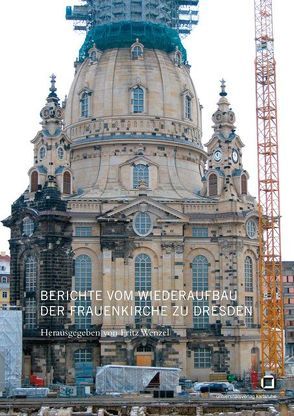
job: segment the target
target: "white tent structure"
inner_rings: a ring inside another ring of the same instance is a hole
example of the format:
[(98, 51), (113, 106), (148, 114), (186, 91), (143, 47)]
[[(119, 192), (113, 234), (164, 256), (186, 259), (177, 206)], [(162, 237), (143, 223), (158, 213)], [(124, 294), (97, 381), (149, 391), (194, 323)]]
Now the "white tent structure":
[(97, 368), (96, 379), (96, 393), (98, 394), (115, 393), (113, 392), (123, 393), (139, 392), (151, 387), (150, 384), (154, 384), (155, 379), (160, 390), (176, 391), (176, 388), (179, 384), (179, 375), (181, 371), (179, 368), (131, 366), (115, 365), (108, 365)]
[(0, 309), (0, 393), (5, 390), (9, 391), (13, 388), (17, 388), (21, 386), (22, 362), (22, 311), (11, 309)]

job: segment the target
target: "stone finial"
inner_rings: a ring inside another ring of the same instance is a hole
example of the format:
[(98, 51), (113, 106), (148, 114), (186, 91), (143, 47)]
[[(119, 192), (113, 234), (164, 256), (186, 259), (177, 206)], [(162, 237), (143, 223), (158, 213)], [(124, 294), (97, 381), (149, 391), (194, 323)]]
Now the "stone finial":
[(57, 90), (56, 85), (56, 77), (53, 73), (50, 77), (50, 82), (51, 84), (49, 90), (50, 91), (45, 104), (40, 113), (42, 120), (42, 125), (47, 128), (49, 128), (50, 134), (54, 134), (55, 130), (56, 130), (56, 126), (61, 126), (63, 117), (63, 110), (60, 106), (59, 102), (60, 100), (56, 93)]
[(219, 95), (223, 97), (227, 96), (226, 87), (226, 83), (224, 79), (223, 79), (219, 82), (221, 82), (221, 91)]
[(50, 102), (54, 102), (58, 103), (59, 102), (59, 98), (56, 93), (57, 90), (56, 85), (56, 75), (54, 74), (53, 73), (50, 77), (50, 81), (51, 85), (49, 89), (50, 92), (47, 98), (47, 102), (50, 103)]
[(51, 84), (50, 91), (53, 92), (57, 91), (56, 84), (56, 75), (54, 74), (52, 74), (50, 78), (51, 80)]
[(220, 97), (217, 104), (218, 108), (217, 111), (213, 114), (212, 119), (214, 123), (213, 129), (214, 127), (215, 132), (219, 132), (223, 133), (226, 138), (233, 132), (235, 132), (235, 115), (233, 111), (230, 107), (230, 104), (227, 98), (226, 83), (224, 79), (220, 80), (221, 86), (221, 92), (219, 93)]

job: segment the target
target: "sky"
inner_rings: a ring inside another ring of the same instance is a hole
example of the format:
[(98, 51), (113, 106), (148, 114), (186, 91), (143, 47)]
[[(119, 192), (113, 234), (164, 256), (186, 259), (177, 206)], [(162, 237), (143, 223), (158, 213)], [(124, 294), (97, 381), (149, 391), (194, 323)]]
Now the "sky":
[[(1, 4), (2, 17), (0, 26), (1, 54), (0, 76), (1, 82), (0, 184), (0, 220), (10, 216), (11, 205), (29, 185), (27, 173), (33, 164), (33, 146), (31, 142), (40, 128), (40, 111), (48, 94), (49, 76), (54, 72), (57, 76), (58, 97), (63, 98), (68, 93), (74, 74), (73, 64), (84, 38), (83, 34), (74, 32), (72, 23), (65, 21), (65, 6), (79, 4), (78, 0), (19, 0), (15, 2), (7, 1)], [(212, 135), (212, 127), (211, 115), (215, 111), (218, 98), (220, 79), (224, 78), (227, 83), (228, 98), (236, 115), (237, 132), (246, 146), (243, 150), (243, 163), (250, 175), (249, 189), (252, 195), (257, 195), (257, 160), (256, 139), (254, 62), (255, 52), (254, 29), (254, 0), (200, 0), (200, 15), (199, 24), (185, 40), (184, 44), (188, 51), (188, 61), (192, 65), (191, 73), (203, 110), (203, 143), (207, 143)], [(294, 106), (293, 57), (294, 26), (292, 21), (294, 13), (294, 0), (273, 0), (274, 10), (275, 49), (277, 64), (277, 78), (280, 154), (280, 180), (282, 227), (282, 252), (283, 260), (294, 260), (294, 252), (292, 245), (294, 226), (293, 168), (294, 162), (292, 147)], [(9, 251), (9, 230), (0, 225), (0, 251)]]

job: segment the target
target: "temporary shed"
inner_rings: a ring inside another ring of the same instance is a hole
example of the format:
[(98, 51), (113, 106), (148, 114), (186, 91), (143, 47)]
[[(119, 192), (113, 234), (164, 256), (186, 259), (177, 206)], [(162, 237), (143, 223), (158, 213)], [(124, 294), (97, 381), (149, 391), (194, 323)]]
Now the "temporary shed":
[(115, 392), (122, 393), (139, 392), (149, 388), (156, 388), (162, 390), (176, 391), (176, 388), (179, 384), (179, 375), (181, 371), (179, 368), (131, 366), (115, 365), (108, 365), (97, 368), (96, 379), (96, 393), (99, 394), (111, 393)]

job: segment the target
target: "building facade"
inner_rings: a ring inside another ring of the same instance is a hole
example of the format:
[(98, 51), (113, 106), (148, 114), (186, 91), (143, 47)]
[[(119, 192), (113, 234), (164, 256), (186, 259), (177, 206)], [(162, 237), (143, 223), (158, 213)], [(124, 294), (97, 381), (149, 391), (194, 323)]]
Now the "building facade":
[(294, 355), (294, 261), (285, 261), (282, 263), (283, 279), (284, 301), (285, 332), (286, 359), (292, 357), (292, 362)]
[(10, 256), (8, 256), (5, 252), (1, 252), (0, 255), (0, 308), (8, 306), (10, 302)]
[[(127, 0), (130, 16), (111, 14), (107, 22), (99, 15), (100, 1), (87, 2), (87, 7), (66, 12), (71, 17), (79, 12), (87, 24), (87, 36), (75, 66), (75, 76), (66, 103), (60, 105), (53, 75), (49, 96), (41, 112), (42, 128), (33, 140), (34, 162), (29, 172), (29, 187), (12, 206), (12, 215), (3, 222), (11, 229), (11, 296), (13, 304), (24, 307), (24, 376), (34, 373), (50, 382), (57, 381), (68, 383), (92, 382), (94, 367), (107, 364), (144, 365), (180, 367), (183, 375), (195, 380), (207, 380), (216, 373), (242, 375), (259, 367), (259, 315), (257, 266), (258, 246), (256, 201), (248, 192), (249, 175), (242, 162), (244, 144), (236, 132), (235, 115), (228, 100), (224, 80), (214, 114), (212, 136), (204, 148), (202, 134), (201, 107), (191, 76), (186, 53), (173, 20), (162, 21), (162, 10), (137, 11), (138, 3)], [(104, 308), (120, 306), (158, 309), (153, 316), (114, 314), (104, 314)], [(73, 290), (83, 292), (85, 296), (78, 299), (41, 300), (41, 291), (69, 292)], [(44, 336), (46, 330), (96, 330), (96, 336), (88, 334), (79, 339), (55, 334)], [(200, 293), (214, 290), (222, 299), (209, 295), (205, 298), (171, 297), (171, 293)], [(41, 305), (65, 308), (65, 315), (42, 316)], [(153, 299), (151, 294), (140, 300), (140, 291), (169, 293), (168, 300)], [(133, 293), (132, 299), (113, 299), (108, 295), (112, 292)], [(228, 306), (250, 311), (247, 315), (240, 313), (221, 313), (221, 307), (228, 311)], [(91, 25), (87, 19), (94, 3), (96, 13), (91, 12)], [(144, 335), (140, 328), (155, 330)], [(170, 311), (165, 316), (161, 311), (166, 307)], [(93, 293), (101, 293), (101, 298), (93, 298)], [(83, 313), (95, 309), (96, 313)]]

